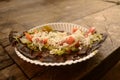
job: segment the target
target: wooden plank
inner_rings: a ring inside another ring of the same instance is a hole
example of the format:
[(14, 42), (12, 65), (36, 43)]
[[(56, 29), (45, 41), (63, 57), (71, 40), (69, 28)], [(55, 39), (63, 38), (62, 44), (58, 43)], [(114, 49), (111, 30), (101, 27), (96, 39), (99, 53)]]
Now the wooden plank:
[(40, 66), (28, 63), (25, 61), (19, 58), (16, 54), (13, 47), (9, 46), (5, 48), (11, 57), (13, 58), (17, 65), (18, 63), (19, 66), (28, 77), (30, 78), (39, 73), (40, 75), (44, 70), (48, 69), (46, 67), (42, 66)]
[(0, 71), (0, 76), (1, 74), (0, 79), (1, 80), (28, 80), (20, 70), (15, 64), (11, 66)]
[(3, 38), (5, 39), (0, 39), (0, 44), (4, 47), (8, 46), (9, 45), (10, 45), (9, 39), (7, 38)]
[(37, 3), (43, 2), (43, 0), (34, 0), (36, 1), (31, 0), (27, 1), (27, 0), (22, 1), (20, 0), (12, 0), (6, 1), (8, 0), (4, 0), (0, 1), (0, 6), (1, 12), (7, 11), (7, 10), (15, 8), (22, 6), (25, 6)]
[(106, 75), (105, 73), (105, 76), (100, 80), (113, 80), (114, 79), (119, 80), (120, 78), (120, 61), (110, 70), (109, 71)]
[(85, 16), (95, 13), (110, 7), (114, 5), (115, 4), (109, 4), (103, 1), (97, 0), (91, 0), (93, 1), (85, 0), (75, 0), (77, 1), (69, 0), (64, 0), (60, 2), (59, 1), (55, 2), (52, 3), (57, 6), (60, 10), (60, 15), (62, 15), (58, 21), (61, 21), (70, 22), (77, 19), (80, 19)]
[(85, 17), (81, 20), (80, 21), (79, 19), (72, 22), (79, 24), (85, 24), (85, 26), (92, 27), (93, 26), (94, 28), (95, 26), (99, 33), (100, 32), (105, 33), (106, 32), (110, 38), (111, 42), (112, 42), (114, 47), (120, 46), (120, 36), (119, 38), (120, 34), (120, 22), (119, 24), (120, 18), (120, 8), (119, 10), (120, 6), (116, 6), (114, 7), (113, 7), (99, 13), (98, 13)]
[[(101, 80), (99, 79), (103, 77), (101, 76), (103, 76), (116, 64), (120, 59), (120, 47), (118, 48), (111, 54), (100, 63), (99, 66), (97, 66), (89, 73), (81, 79), (78, 80), (86, 80), (90, 79), (91, 80), (95, 79), (96, 80)], [(109, 65), (108, 66), (108, 64), (109, 64)], [(102, 70), (102, 71), (101, 72), (101, 70)], [(99, 73), (99, 74), (98, 75), (98, 73)]]
[(0, 45), (0, 70), (8, 66), (13, 64), (13, 62), (4, 50)]
[(8, 36), (11, 30), (12, 31), (13, 29), (13, 31), (17, 31), (22, 32), (26, 30), (25, 26), (23, 26), (19, 24), (15, 23), (17, 22), (12, 21), (8, 21), (4, 23), (1, 23), (0, 26), (0, 38), (1, 40), (7, 38), (8, 40)]
[(102, 10), (106, 8), (108, 8), (114, 5), (114, 4), (109, 3), (101, 1), (95, 0), (90, 1), (88, 0), (75, 0), (77, 1), (69, 0), (60, 0), (62, 1), (56, 0), (38, 0), (32, 1), (30, 0), (30, 2), (17, 0), (15, 1), (12, 0), (7, 3), (3, 3), (9, 6), (5, 6), (1, 5), (3, 6), (1, 10), (2, 10), (0, 14), (2, 15), (0, 16), (4, 16), (4, 19), (13, 20), (17, 21), (19, 23), (29, 25), (33, 27), (34, 26), (36, 26), (44, 23), (53, 22), (61, 22), (65, 21), (66, 22), (70, 22), (77, 19), (81, 19), (80, 18), (88, 15)]

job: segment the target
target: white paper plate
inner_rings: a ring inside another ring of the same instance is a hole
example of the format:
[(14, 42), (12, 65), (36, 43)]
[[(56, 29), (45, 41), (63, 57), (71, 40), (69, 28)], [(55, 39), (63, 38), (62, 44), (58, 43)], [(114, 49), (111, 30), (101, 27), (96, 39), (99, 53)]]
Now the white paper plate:
[[(28, 58), (22, 54), (15, 48), (15, 51), (18, 56), (22, 59), (33, 64), (39, 65), (44, 66), (42, 65), (47, 66), (56, 66), (69, 65), (84, 61), (94, 56), (98, 51), (99, 50), (96, 50), (88, 55), (84, 57), (77, 60), (69, 60), (64, 62), (56, 63), (52, 63), (42, 62), (38, 60), (33, 60)], [(52, 27), (53, 29), (58, 30), (64, 31), (71, 32), (71, 29), (76, 27), (77, 29), (78, 27), (82, 29), (80, 30), (86, 31), (88, 30), (84, 27), (81, 27), (80, 25), (69, 23), (47, 23), (49, 24), (45, 24), (38, 26), (37, 26), (29, 30), (31, 30), (37, 28), (44, 27), (42, 26), (47, 26), (47, 25)]]

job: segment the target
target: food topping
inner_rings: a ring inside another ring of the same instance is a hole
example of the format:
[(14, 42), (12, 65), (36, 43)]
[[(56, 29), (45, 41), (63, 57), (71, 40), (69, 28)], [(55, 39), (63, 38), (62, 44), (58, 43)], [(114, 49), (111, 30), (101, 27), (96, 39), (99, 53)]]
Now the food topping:
[(45, 26), (41, 28), (36, 28), (28, 31), (23, 34), (25, 35), (21, 37), (20, 40), (23, 44), (26, 44), (28, 48), (34, 51), (39, 51), (48, 50), (49, 52), (49, 54), (60, 55), (73, 53), (79, 51), (84, 48), (85, 49), (90, 48), (94, 43), (94, 42), (102, 40), (102, 35), (97, 33), (96, 32), (94, 27), (91, 28), (87, 31), (82, 31), (81, 28), (73, 28), (71, 32), (69, 33), (65, 31), (61, 31), (55, 30), (48, 26)]

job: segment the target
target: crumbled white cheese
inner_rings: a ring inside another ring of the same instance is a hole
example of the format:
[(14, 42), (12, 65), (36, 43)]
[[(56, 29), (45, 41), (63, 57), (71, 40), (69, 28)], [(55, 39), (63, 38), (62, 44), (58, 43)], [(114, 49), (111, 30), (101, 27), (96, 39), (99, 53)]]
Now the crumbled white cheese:
[(71, 34), (67, 34), (67, 32), (63, 32), (55, 31), (57, 32), (52, 31), (50, 32), (46, 32), (42, 31), (44, 32), (41, 31), (37, 33), (33, 34), (33, 36), (32, 40), (34, 45), (38, 46), (40, 51), (41, 51), (41, 48), (45, 45), (40, 41), (46, 39), (47, 39), (47, 44), (55, 47), (57, 49), (52, 49), (50, 52), (50, 54), (54, 54), (57, 50), (67, 46), (70, 44), (64, 43), (62, 44), (64, 45), (60, 45), (61, 42), (66, 40), (68, 37), (72, 36), (75, 40), (75, 42), (69, 46), (73, 46), (74, 45), (79, 41), (87, 45), (90, 44), (90, 37), (85, 38), (84, 34), (83, 33), (79, 28), (77, 31)]

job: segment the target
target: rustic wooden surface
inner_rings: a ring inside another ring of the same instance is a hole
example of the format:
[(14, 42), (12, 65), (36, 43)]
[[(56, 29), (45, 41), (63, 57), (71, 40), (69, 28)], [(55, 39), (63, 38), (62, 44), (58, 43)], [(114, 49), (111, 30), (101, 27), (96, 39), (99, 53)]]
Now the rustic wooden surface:
[(0, 70), (3, 68), (13, 64), (13, 62), (4, 50), (0, 45)]
[(11, 66), (0, 71), (0, 76), (1, 74), (0, 80), (28, 80), (17, 66), (15, 64)]
[[(104, 80), (115, 80), (113, 79), (119, 80), (120, 78), (120, 74), (118, 73), (118, 69), (120, 72), (120, 60), (107, 74), (101, 79)], [(111, 76), (113, 77), (108, 77)]]
[[(103, 62), (106, 58), (110, 56), (114, 50), (120, 46), (120, 6), (118, 0), (110, 0), (112, 1), (106, 0), (28, 0), (0, 0), (0, 76), (0, 80), (6, 80), (4, 79), (13, 80), (25, 80), (29, 79), (34, 80), (76, 80), (84, 78), (87, 75)], [(50, 22), (68, 22), (75, 23), (88, 28), (92, 26), (96, 27), (97, 31), (100, 32), (109, 34), (106, 40), (100, 49), (99, 53), (92, 58), (84, 62), (68, 66), (53, 67), (37, 66), (26, 62), (19, 58), (15, 53), (14, 49), (10, 44), (8, 39), (8, 35), (11, 30), (24, 31), (33, 27), (42, 24)], [(113, 60), (115, 59), (113, 55)]]

